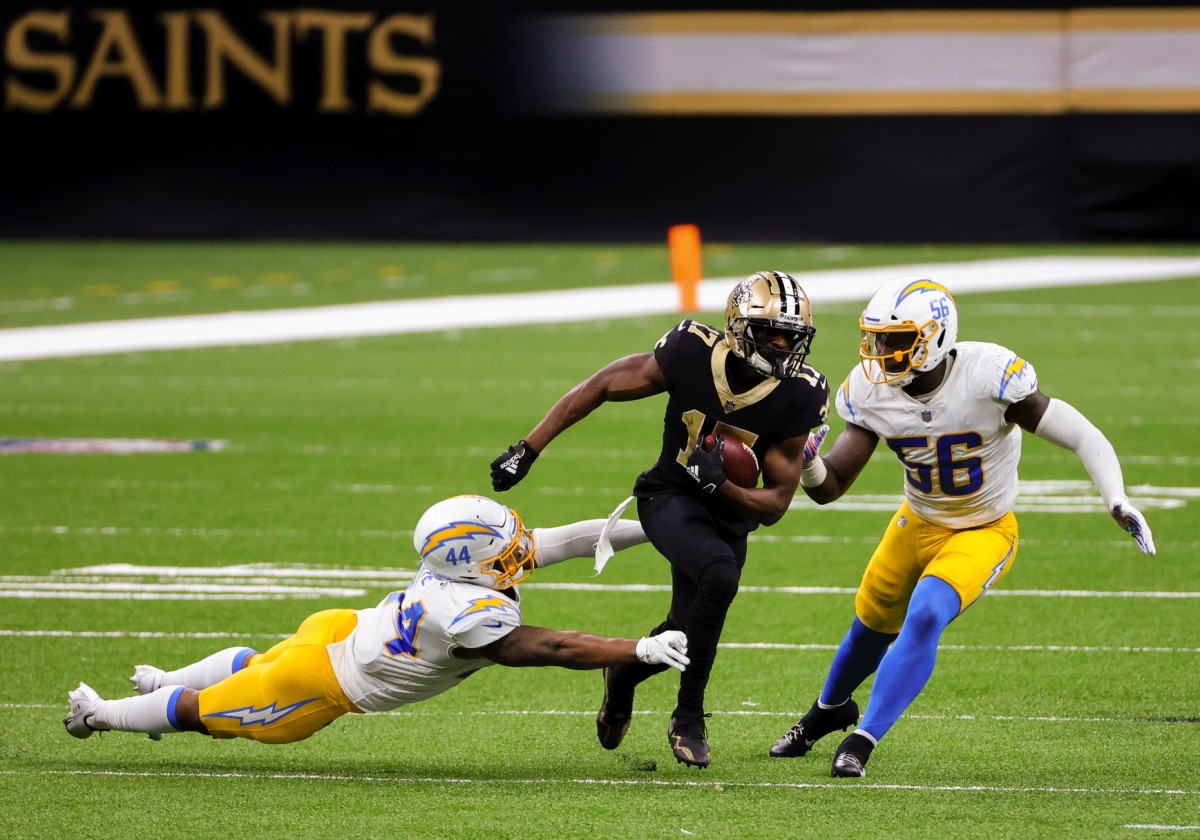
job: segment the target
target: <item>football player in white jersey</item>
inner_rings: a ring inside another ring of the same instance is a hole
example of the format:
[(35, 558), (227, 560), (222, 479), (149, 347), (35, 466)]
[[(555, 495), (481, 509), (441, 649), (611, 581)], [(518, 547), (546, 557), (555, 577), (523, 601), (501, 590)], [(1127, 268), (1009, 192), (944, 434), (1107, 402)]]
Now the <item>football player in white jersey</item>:
[[(800, 485), (819, 505), (835, 501), (848, 490), (881, 441), (896, 454), (904, 470), (905, 498), (866, 567), (855, 601), (855, 619), (839, 647), (822, 690), (813, 706), (769, 751), (773, 757), (803, 757), (822, 736), (859, 724), (838, 746), (831, 770), (834, 777), (861, 777), (873, 748), (922, 690), (931, 675), (942, 630), (1008, 572), (1017, 554), (1018, 532), (1015, 514), (1022, 429), (1076, 453), (1091, 477), (1115, 522), (1133, 536), (1144, 555), (1156, 553), (1151, 531), (1143, 515), (1127, 499), (1116, 451), (1102, 433), (1070, 404), (1041, 393), (1033, 367), (1016, 353), (993, 343), (957, 341), (958, 316), (954, 299), (942, 285), (920, 276), (902, 276), (878, 289), (861, 315), (860, 365), (853, 369), (836, 394), (836, 409), (847, 425), (823, 459), (818, 453), (827, 426), (808, 440)], [(877, 674), (862, 721), (851, 693), (872, 673)]]
[[(559, 527), (528, 530), (513, 509), (482, 496), (457, 496), (432, 505), (418, 521), (413, 541), (422, 561), (410, 586), (366, 610), (332, 609), (310, 615), (292, 635), (262, 654), (245, 647), (228, 648), (180, 669), (166, 670), (139, 664), (130, 680), (140, 696), (106, 701), (84, 683), (70, 693), (66, 731), (80, 739), (105, 730), (140, 732), (157, 740), (169, 732), (193, 731), (219, 738), (243, 737), (270, 744), (301, 741), (343, 714), (386, 711), (436, 696), (489, 664), (597, 669), (636, 661), (684, 670), (688, 662), (684, 632), (668, 631), (638, 640), (602, 637), (523, 624), (517, 585), (538, 568), (573, 557), (591, 556), (604, 528), (605, 520), (588, 520)], [(647, 541), (638, 522), (617, 521), (606, 537), (615, 551)]]

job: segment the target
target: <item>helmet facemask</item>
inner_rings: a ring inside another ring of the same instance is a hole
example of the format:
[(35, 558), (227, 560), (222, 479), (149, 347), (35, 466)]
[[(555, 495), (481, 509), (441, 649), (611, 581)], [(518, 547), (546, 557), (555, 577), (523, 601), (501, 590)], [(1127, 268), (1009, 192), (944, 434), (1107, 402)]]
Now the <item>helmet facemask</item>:
[[(736, 319), (734, 327), (745, 355), (737, 354), (761, 375), (782, 379), (796, 375), (809, 353), (815, 330), (811, 327), (796, 327), (762, 319)], [(785, 335), (786, 346), (780, 347), (772, 343), (772, 332)]]
[(909, 323), (881, 328), (870, 327), (860, 320), (862, 335), (859, 351), (861, 365), (868, 380), (874, 384), (885, 384), (901, 387), (910, 383), (930, 357), (929, 342), (939, 334), (938, 324), (931, 320), (919, 326)]
[(484, 561), (480, 567), (482, 573), (492, 576), (493, 580), (492, 588), (499, 590), (508, 588), (528, 578), (533, 572), (536, 566), (536, 549), (532, 533), (525, 528), (519, 516), (513, 511), (517, 526), (517, 534), (510, 544), (497, 556), (490, 561)]

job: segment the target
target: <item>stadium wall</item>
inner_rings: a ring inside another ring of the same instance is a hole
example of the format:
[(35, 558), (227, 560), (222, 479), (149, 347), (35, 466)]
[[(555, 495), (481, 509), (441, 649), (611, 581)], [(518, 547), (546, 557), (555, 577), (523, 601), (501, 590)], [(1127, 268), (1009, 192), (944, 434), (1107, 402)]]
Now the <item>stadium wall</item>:
[(696, 222), (710, 241), (1000, 241), (1185, 240), (1200, 236), (1200, 6), (1173, 4), (924, 3), (920, 9), (885, 3), (756, 3), (753, 10), (712, 3), (543, 2), (466, 4), (447, 0), (184, 4), (145, 0), (42, 5), (35, 0), (10, 0), (0, 10), (4, 39), (3, 174), (0, 178), (0, 237), (599, 241), (661, 241), (672, 223)]

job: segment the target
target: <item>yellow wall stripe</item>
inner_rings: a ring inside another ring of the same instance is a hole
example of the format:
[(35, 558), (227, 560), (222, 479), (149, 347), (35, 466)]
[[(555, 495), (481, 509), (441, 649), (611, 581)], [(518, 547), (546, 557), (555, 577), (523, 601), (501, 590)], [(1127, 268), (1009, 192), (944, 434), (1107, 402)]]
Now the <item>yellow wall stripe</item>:
[(1150, 8), (1144, 9), (1128, 8), (1126, 9), (1083, 9), (1071, 11), (1068, 16), (1070, 28), (1078, 30), (1167, 30), (1193, 29), (1200, 30), (1200, 9), (1194, 8), (1169, 9), (1163, 8)]
[(845, 12), (823, 13), (783, 12), (709, 12), (645, 13), (598, 15), (588, 18), (587, 33), (599, 35), (790, 34), (881, 34), (915, 32), (1054, 32), (1064, 28), (1064, 13), (1055, 11), (1015, 12), (991, 11), (894, 11), (890, 12)]
[(1055, 114), (1067, 111), (1066, 102), (1062, 93), (1015, 92), (1011, 93), (939, 92), (904, 93), (878, 92), (794, 93), (767, 93), (751, 92), (717, 93), (682, 93), (604, 95), (588, 97), (582, 110), (639, 114), (684, 115), (794, 115), (907, 114)]

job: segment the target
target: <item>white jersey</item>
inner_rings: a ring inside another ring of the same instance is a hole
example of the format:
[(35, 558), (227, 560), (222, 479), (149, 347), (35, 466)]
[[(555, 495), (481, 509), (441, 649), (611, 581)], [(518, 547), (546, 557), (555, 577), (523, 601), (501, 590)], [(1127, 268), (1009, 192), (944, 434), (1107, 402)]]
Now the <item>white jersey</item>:
[(1021, 453), (1021, 429), (1003, 417), (1010, 405), (1023, 399), (1038, 389), (1034, 367), (1005, 347), (987, 342), (958, 342), (950, 371), (938, 389), (922, 401), (909, 395), (900, 387), (871, 383), (857, 366), (836, 393), (836, 410), (845, 421), (872, 431), (897, 454), (905, 468), (904, 490), (909, 505), (920, 518), (953, 528), (971, 528), (994, 521), (1012, 510), (1018, 493), (1017, 469)]
[(502, 638), (522, 623), (514, 586), (511, 596), (473, 584), (438, 579), (422, 565), (406, 590), (389, 594), (378, 606), (358, 611), (358, 624), (346, 639), (327, 646), (335, 675), (348, 698), (363, 711), (385, 711), (433, 697), (458, 684), (470, 674), (493, 663), (486, 658), (460, 659), (452, 654), (457, 648), (480, 648)]

